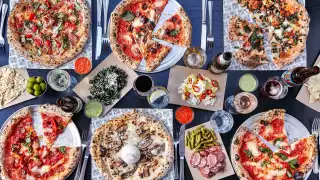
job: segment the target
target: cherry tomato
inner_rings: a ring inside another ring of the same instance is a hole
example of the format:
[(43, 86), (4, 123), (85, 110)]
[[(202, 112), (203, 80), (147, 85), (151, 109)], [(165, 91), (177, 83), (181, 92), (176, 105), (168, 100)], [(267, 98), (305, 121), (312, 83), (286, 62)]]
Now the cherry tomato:
[(72, 11), (75, 7), (75, 4), (70, 4), (68, 7), (68, 9), (72, 9)]
[(45, 44), (47, 47), (51, 47), (51, 41), (47, 40), (46, 39)]
[(207, 91), (206, 89), (206, 94), (208, 95), (212, 94), (212, 90), (208, 89)]
[(207, 95), (208, 94), (203, 93), (201, 96), (201, 99), (205, 99)]
[(70, 28), (73, 30), (71, 31), (75, 31), (77, 26), (71, 22), (69, 21), (68, 20), (65, 24), (65, 28)]
[(34, 18), (35, 19), (36, 14), (34, 13), (30, 13), (29, 18), (28, 18), (31, 22)]
[(32, 31), (35, 32), (36, 32), (38, 28), (36, 27), (38, 26), (34, 25), (32, 27)]
[(56, 45), (59, 49), (61, 47), (61, 43), (58, 41), (54, 41), (56, 42)]
[(28, 38), (32, 38), (32, 34), (26, 34), (25, 37)]
[(39, 39), (34, 39), (34, 41), (37, 47), (41, 47), (42, 43), (43, 42)]
[(214, 87), (218, 87), (219, 85), (217, 81), (215, 80), (211, 80), (211, 82)]

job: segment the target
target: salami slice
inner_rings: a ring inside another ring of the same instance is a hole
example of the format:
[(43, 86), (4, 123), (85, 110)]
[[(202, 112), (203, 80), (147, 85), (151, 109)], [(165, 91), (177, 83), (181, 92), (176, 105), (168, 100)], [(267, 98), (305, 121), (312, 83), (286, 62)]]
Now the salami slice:
[(199, 168), (199, 170), (203, 176), (207, 177), (207, 176), (210, 172), (210, 168), (208, 166), (204, 166), (206, 167)]
[(213, 146), (209, 148), (210, 153), (211, 152), (222, 151), (222, 148), (219, 146)]
[(219, 162), (223, 162), (225, 159), (225, 155), (222, 151), (218, 151), (214, 153), (217, 158), (218, 163)]
[(196, 153), (193, 153), (190, 160), (190, 164), (194, 167), (197, 167), (199, 165), (201, 158), (201, 157), (199, 153), (195, 152)]
[(209, 153), (206, 151), (200, 151), (200, 155), (203, 157), (207, 157)]
[(207, 163), (209, 167), (210, 168), (214, 167), (217, 163), (217, 157), (213, 154), (209, 154), (207, 157)]
[(200, 163), (199, 163), (198, 167), (202, 168), (203, 167), (207, 165), (207, 161), (205, 157), (201, 157)]

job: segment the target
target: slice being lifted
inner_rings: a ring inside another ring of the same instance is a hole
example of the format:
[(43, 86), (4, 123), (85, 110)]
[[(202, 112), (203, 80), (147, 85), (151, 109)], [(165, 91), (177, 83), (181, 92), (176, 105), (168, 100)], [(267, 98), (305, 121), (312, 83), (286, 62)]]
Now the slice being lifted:
[(251, 33), (253, 28), (257, 28), (258, 26), (254, 24), (250, 23), (246, 20), (242, 19), (239, 18), (241, 17), (236, 16), (232, 16), (229, 24), (228, 31), (228, 36), (231, 41), (236, 41), (243, 40), (247, 39), (247, 38), (250, 34)]
[(73, 114), (71, 113), (64, 112), (62, 109), (55, 105), (45, 104), (46, 105), (42, 105), (39, 107), (39, 111), (41, 114), (43, 121), (42, 126), (43, 124), (44, 133), (44, 137), (48, 147), (51, 147), (57, 138), (64, 130), (68, 124), (72, 119)]
[(285, 110), (281, 109), (275, 109), (266, 112), (262, 115), (253, 130), (254, 133), (261, 136), (262, 137), (267, 141), (277, 147), (288, 152), (290, 152), (290, 147), (289, 147), (287, 135), (284, 124), (285, 112)]
[(143, 50), (143, 56), (146, 61), (146, 70), (148, 71), (152, 71), (156, 69), (167, 55), (170, 52), (171, 48), (153, 40), (150, 40), (141, 47)]
[(156, 38), (172, 43), (176, 45), (189, 47), (191, 43), (192, 27), (189, 18), (183, 8), (180, 8), (173, 16), (164, 22), (160, 29), (157, 30), (154, 35)]

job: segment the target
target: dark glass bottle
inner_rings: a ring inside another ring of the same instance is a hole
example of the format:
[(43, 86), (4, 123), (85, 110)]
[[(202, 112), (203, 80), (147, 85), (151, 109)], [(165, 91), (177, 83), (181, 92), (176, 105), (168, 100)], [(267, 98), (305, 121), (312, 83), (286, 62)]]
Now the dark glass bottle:
[(286, 71), (281, 75), (282, 79), (285, 84), (290, 87), (302, 85), (304, 83), (312, 76), (316, 75), (320, 73), (320, 68), (317, 66), (315, 66), (310, 68), (304, 67), (297, 67), (291, 70)]
[(219, 53), (212, 61), (212, 63), (209, 68), (209, 71), (213, 73), (218, 74), (222, 73), (227, 70), (231, 63), (232, 55), (232, 53), (230, 52), (227, 52), (223, 53)]

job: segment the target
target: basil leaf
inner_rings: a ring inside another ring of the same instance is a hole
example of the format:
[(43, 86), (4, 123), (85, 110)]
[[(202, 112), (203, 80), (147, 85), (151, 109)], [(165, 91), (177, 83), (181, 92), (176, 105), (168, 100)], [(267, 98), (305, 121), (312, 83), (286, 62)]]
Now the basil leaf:
[(264, 161), (261, 163), (261, 167), (265, 167), (271, 163), (268, 161)]
[(64, 146), (62, 146), (58, 148), (59, 151), (63, 153), (67, 152), (66, 151), (66, 147)]
[(259, 146), (259, 150), (263, 153), (272, 153), (272, 151), (268, 148), (266, 148)]
[(135, 16), (132, 12), (128, 11), (125, 11), (121, 16), (123, 20), (128, 21), (126, 22), (133, 21), (135, 17)]
[(280, 156), (280, 160), (281, 159), (284, 161), (288, 159), (289, 158), (285, 155), (281, 153), (275, 153), (279, 158)]
[(180, 30), (179, 29), (175, 29), (175, 30), (170, 31), (170, 36), (175, 36), (179, 34)]
[(283, 138), (276, 138), (273, 143), (275, 144), (279, 141), (283, 141), (285, 139)]
[(249, 150), (244, 150), (245, 153), (247, 157), (250, 157), (248, 158), (253, 159), (253, 155), (251, 151)]
[(251, 32), (251, 28), (247, 25), (245, 27), (244, 25), (244, 30), (246, 33), (250, 33)]

